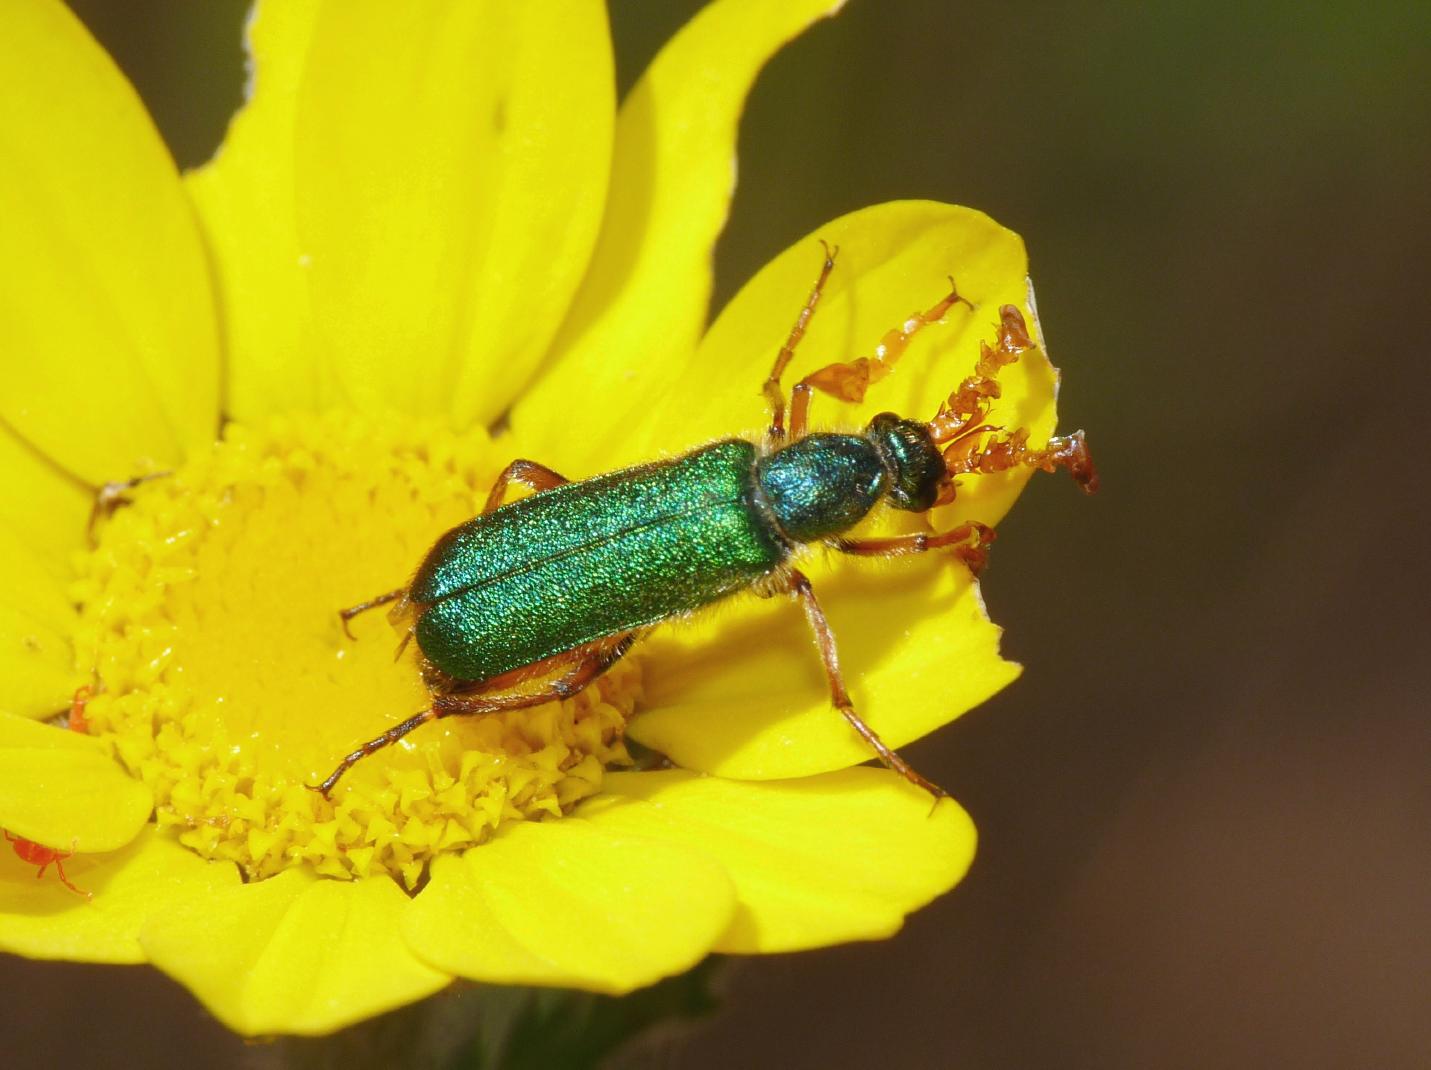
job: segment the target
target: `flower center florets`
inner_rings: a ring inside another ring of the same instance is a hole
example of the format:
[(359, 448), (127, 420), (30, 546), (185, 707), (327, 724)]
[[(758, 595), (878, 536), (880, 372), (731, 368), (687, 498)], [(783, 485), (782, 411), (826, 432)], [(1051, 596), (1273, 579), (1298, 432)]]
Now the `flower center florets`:
[(304, 786), (321, 781), (341, 756), (429, 703), (414, 648), (393, 659), (400, 637), (379, 611), (353, 621), (354, 641), (344, 635), (336, 611), (402, 584), (438, 534), (476, 513), (503, 461), (485, 435), (462, 436), (402, 421), (367, 423), (345, 415), (277, 421), (259, 430), (230, 424), (222, 441), (172, 474), (135, 487), (130, 502), (99, 523), (95, 547), (81, 562), (75, 595), (83, 610), (76, 649), (81, 673), (93, 675), (96, 693), (85, 715), (92, 732), (111, 741), (118, 759), (155, 791), (157, 822), (201, 855), (236, 862), (255, 879), (303, 862), (334, 878), (389, 873), (414, 886), (435, 854), (480, 843), (503, 821), (560, 814), (599, 788), (605, 767), (629, 761), (621, 738), (640, 679), (629, 659), (573, 701), (499, 715), (452, 718), (426, 726), (350, 771), (328, 802)]

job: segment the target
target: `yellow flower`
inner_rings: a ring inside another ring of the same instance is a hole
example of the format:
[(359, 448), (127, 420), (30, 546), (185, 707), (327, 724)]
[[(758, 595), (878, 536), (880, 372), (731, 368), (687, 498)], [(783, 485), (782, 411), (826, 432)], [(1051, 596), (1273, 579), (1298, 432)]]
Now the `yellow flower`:
[[(1021, 241), (976, 212), (922, 201), (883, 205), (837, 219), (774, 260), (706, 330), (713, 246), (730, 201), (735, 125), (745, 93), (768, 54), (835, 3), (717, 0), (669, 43), (618, 111), (604, 13), (598, 2), (262, 3), (250, 27), (253, 92), (212, 164), (180, 177), (129, 85), (58, 0), (15, 0), (0, 18), (0, 139), (6, 224), (0, 228), (0, 482), (0, 828), (61, 853), (83, 898), (8, 850), (0, 858), (0, 948), (31, 957), (154, 964), (189, 987), (227, 1026), (245, 1033), (321, 1033), (426, 995), (458, 977), (622, 992), (687, 968), (711, 951), (759, 954), (883, 936), (961, 877), (973, 856), (973, 824), (952, 801), (939, 804), (881, 768), (831, 707), (801, 614), (783, 599), (749, 599), (663, 632), (578, 699), (521, 713), (440, 721), (354, 768), (329, 803), (307, 790), (343, 753), (426, 704), (422, 679), (376, 613), (345, 640), (333, 611), (400, 584), (438, 533), (475, 511), (506, 461), (528, 456), (577, 479), (764, 425), (759, 386), (813, 279), (820, 236), (844, 249), (798, 361), (808, 368), (868, 351), (888, 329), (940, 297), (949, 271), (977, 307), (924, 332), (862, 407), (817, 399), (815, 419), (853, 425), (882, 408), (927, 418), (971, 367), (1004, 302), (1031, 311)], [(1014, 678), (966, 571), (944, 559), (881, 568), (810, 561), (862, 713), (896, 747), (946, 723)], [(1054, 373), (1037, 349), (1005, 372), (1000, 417), (1042, 441), (1053, 431)], [(1028, 472), (975, 479), (939, 522), (1002, 517)], [(120, 508), (86, 534), (94, 491), (106, 482), (159, 472)], [(46, 723), (81, 685), (94, 685), (85, 735)], [(627, 737), (669, 757), (675, 769), (628, 772)]]

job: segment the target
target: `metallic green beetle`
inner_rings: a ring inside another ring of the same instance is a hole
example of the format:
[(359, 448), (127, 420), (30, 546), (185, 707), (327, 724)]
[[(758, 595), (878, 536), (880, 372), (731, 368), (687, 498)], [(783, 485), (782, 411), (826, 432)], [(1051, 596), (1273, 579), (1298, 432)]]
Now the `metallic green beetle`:
[[(964, 301), (956, 291), (886, 335), (874, 356), (826, 366), (801, 380), (792, 391), (787, 433), (781, 377), (814, 312), (839, 250), (826, 246), (823, 268), (763, 388), (773, 416), (763, 444), (732, 437), (671, 460), (649, 463), (574, 483), (530, 460), (516, 460), (498, 477), (483, 513), (441, 536), (406, 586), (340, 612), (344, 624), (363, 611), (392, 602), (419, 649), (433, 699), (431, 706), (355, 750), (315, 789), (326, 796), (349, 767), (433, 719), (529, 707), (576, 694), (624, 655), (643, 630), (745, 590), (799, 597), (821, 651), (834, 705), (888, 767), (937, 797), (944, 794), (883, 743), (854, 710), (841, 677), (833, 635), (807, 578), (790, 564), (800, 546), (821, 542), (850, 555), (895, 556), (948, 547), (975, 571), (982, 567), (993, 530), (972, 521), (948, 531), (863, 540), (843, 536), (879, 503), (919, 513), (953, 500), (956, 476), (990, 473), (1021, 465), (1051, 470), (1065, 466), (1087, 492), (1096, 489), (1097, 477), (1081, 431), (1030, 450), (1025, 430), (1008, 431), (984, 423), (998, 392), (997, 370), (1034, 346), (1018, 308), (1003, 305), (996, 345), (982, 344), (978, 365), (928, 423), (881, 413), (859, 434), (806, 433), (808, 406), (815, 389), (849, 401), (861, 401), (868, 386), (888, 373), (915, 333)], [(536, 492), (509, 505), (501, 502), (514, 481)]]

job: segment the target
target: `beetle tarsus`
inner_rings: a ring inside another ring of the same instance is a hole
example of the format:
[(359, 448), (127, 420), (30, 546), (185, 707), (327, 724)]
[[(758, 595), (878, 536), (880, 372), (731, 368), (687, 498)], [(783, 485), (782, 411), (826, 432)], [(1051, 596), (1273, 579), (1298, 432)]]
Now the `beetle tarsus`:
[(353, 618), (369, 610), (388, 604), (405, 596), (408, 588), (398, 588), (353, 606), (338, 611), (342, 628), (349, 639), (356, 641), (356, 637), (351, 630), (349, 623)]
[(427, 721), (443, 716), (435, 705), (409, 718), (359, 747), (344, 757), (330, 775), (318, 785), (304, 785), (328, 799), (330, 793), (344, 773), (361, 759), (395, 743)]

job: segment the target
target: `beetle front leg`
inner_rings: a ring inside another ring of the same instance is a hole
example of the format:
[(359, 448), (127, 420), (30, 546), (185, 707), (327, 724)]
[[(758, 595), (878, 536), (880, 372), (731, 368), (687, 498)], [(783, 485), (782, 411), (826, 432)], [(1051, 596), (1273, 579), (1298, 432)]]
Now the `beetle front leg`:
[(815, 636), (829, 684), (832, 702), (847, 721), (874, 751), (884, 765), (912, 784), (926, 791), (937, 800), (948, 796), (945, 791), (916, 772), (895, 751), (888, 747), (855, 710), (842, 678), (834, 636), (807, 577), (797, 570), (790, 570), (788, 590), (801, 600), (808, 621)]
[[(783, 444), (787, 438), (784, 425), (785, 401), (781, 378), (805, 332), (834, 266), (839, 247), (831, 247), (822, 240), (825, 257), (820, 273), (785, 343), (780, 349), (771, 372), (763, 387), (763, 392), (771, 410), (771, 422), (767, 435), (767, 443), (773, 447)], [(791, 438), (799, 438), (803, 433), (803, 420), (797, 435), (792, 418)]]
[(941, 533), (920, 532), (899, 536), (869, 539), (849, 539), (839, 538), (830, 540), (829, 545), (840, 552), (857, 556), (891, 557), (922, 553), (946, 547), (953, 547), (953, 553), (977, 576), (987, 564), (987, 550), (996, 538), (995, 529), (976, 521), (968, 521), (948, 531)]
[(513, 483), (521, 483), (536, 492), (552, 489), (570, 482), (567, 478), (541, 464), (530, 460), (518, 458), (514, 460), (499, 474), (490, 492), (482, 512), (486, 514), (492, 512), (502, 504), (507, 488)]

